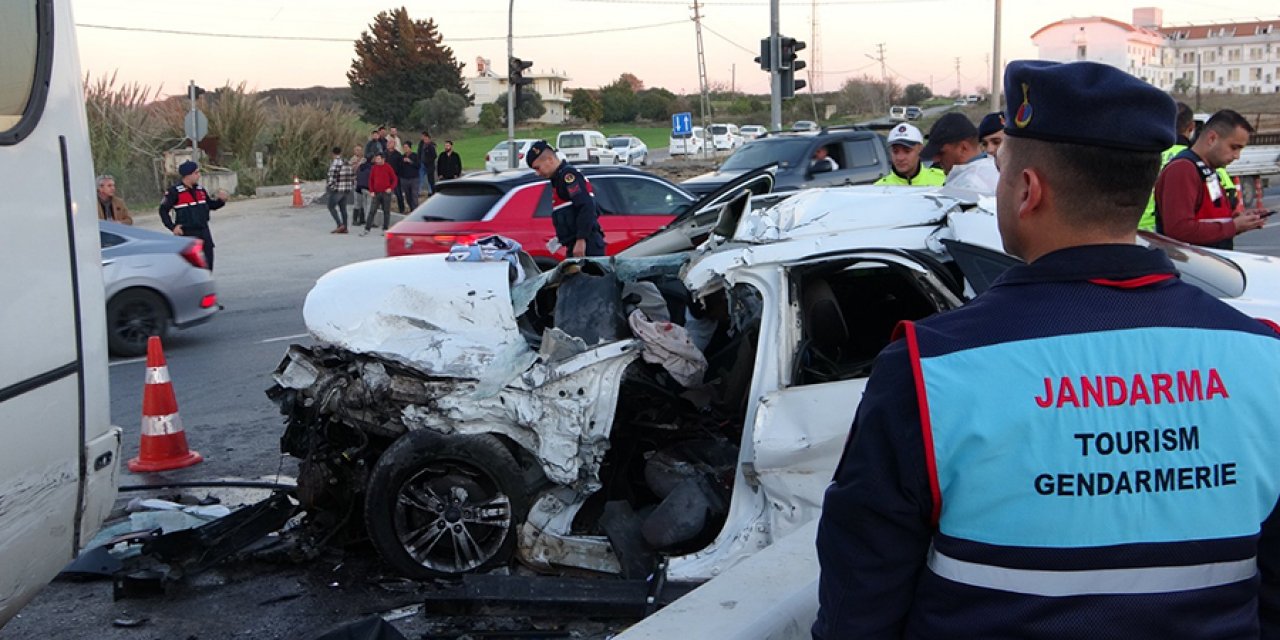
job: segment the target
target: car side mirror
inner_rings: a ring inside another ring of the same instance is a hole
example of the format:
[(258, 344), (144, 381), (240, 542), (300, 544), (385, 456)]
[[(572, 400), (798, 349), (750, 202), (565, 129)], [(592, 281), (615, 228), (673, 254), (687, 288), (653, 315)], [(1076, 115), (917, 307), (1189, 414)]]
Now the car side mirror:
[(813, 162), (809, 170), (810, 175), (814, 175), (822, 173), (828, 173), (834, 171), (834, 165), (830, 158), (823, 158), (823, 159)]

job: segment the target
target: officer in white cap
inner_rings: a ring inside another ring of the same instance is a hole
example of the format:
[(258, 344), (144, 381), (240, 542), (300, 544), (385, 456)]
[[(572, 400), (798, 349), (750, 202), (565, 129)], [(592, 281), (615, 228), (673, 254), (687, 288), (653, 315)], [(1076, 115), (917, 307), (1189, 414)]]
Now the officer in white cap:
[(941, 169), (923, 166), (920, 158), (923, 145), (923, 136), (919, 129), (911, 124), (901, 123), (893, 128), (886, 140), (890, 149), (893, 170), (873, 184), (896, 186), (940, 186), (944, 184), (945, 174)]

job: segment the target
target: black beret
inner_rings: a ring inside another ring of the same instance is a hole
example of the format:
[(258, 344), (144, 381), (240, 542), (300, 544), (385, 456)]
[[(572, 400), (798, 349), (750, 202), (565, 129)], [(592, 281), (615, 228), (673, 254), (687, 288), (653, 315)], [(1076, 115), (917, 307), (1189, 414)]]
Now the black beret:
[(540, 156), (543, 151), (548, 151), (552, 149), (550, 145), (544, 140), (538, 140), (532, 143), (525, 157), (527, 166), (532, 168), (535, 160)]
[(1060, 63), (1034, 60), (1022, 60), (1009, 63), (1005, 70), (1004, 83), (1006, 94), (1006, 134), (1010, 136), (1135, 151), (1162, 151), (1174, 144), (1175, 103), (1168, 95), (1151, 85), (1112, 66), (1091, 62)]
[(1005, 128), (1006, 122), (1004, 112), (992, 112), (983, 117), (978, 126), (978, 135), (979, 139), (985, 138)]

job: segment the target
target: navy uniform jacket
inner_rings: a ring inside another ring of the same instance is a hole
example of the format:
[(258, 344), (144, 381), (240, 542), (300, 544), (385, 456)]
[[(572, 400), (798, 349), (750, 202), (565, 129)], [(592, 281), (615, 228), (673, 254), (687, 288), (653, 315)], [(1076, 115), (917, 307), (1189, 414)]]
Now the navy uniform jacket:
[(583, 175), (567, 161), (562, 161), (550, 180), (553, 190), (553, 210), (552, 217), (557, 239), (565, 248), (571, 258), (574, 243), (579, 239), (585, 239), (585, 256), (605, 256), (604, 236), (598, 220), (599, 210), (589, 184)]
[[(812, 633), (816, 639), (939, 638), (1280, 638), (1280, 547), (1275, 510), (1280, 426), (1274, 421), (1276, 396), (1255, 392), (1280, 386), (1275, 369), (1240, 375), (1256, 362), (1270, 366), (1280, 343), (1272, 329), (1179, 280), (1164, 253), (1126, 244), (1068, 248), (1008, 270), (991, 289), (965, 307), (906, 326), (907, 340), (895, 340), (879, 356), (854, 420), (852, 435), (826, 495), (816, 544), (821, 566), (819, 616)], [(1207, 379), (1159, 374), (1136, 362), (1185, 358), (1209, 361)], [(1123, 417), (1103, 439), (1076, 423), (1114, 413)], [(1228, 418), (1150, 424), (1163, 411)], [(1117, 348), (1101, 352), (1090, 341), (1118, 338)], [(1108, 362), (1103, 371), (1075, 370), (1074, 364)], [(1076, 350), (1039, 351), (1060, 342)], [(1048, 370), (1061, 366), (1063, 377), (1051, 377)]]
[[(167, 190), (159, 208), (159, 214), (165, 227), (171, 231), (176, 225), (181, 225), (185, 236), (202, 238), (208, 248), (214, 246), (209, 228), (210, 212), (218, 209), (225, 205), (225, 201), (210, 196), (203, 186), (197, 185), (189, 189), (181, 182)], [(173, 212), (173, 219), (169, 216)]]

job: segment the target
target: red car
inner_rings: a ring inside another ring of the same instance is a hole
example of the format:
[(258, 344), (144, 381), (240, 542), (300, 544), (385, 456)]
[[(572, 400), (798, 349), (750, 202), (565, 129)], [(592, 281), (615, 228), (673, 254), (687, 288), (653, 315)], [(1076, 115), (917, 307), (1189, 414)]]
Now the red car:
[[(388, 256), (447, 252), (455, 244), (468, 244), (483, 236), (499, 234), (520, 242), (524, 250), (542, 264), (554, 263), (564, 257), (563, 248), (556, 256), (550, 253), (546, 244), (555, 236), (552, 223), (551, 189), (549, 183), (527, 168), (497, 173), (478, 174), (439, 183), (435, 194), (403, 220), (390, 228), (385, 237)], [(591, 183), (601, 214), (600, 223), (605, 235), (607, 255), (613, 255), (668, 224), (678, 215), (692, 208), (698, 199), (679, 187), (659, 177), (627, 167), (609, 166), (578, 166)]]

